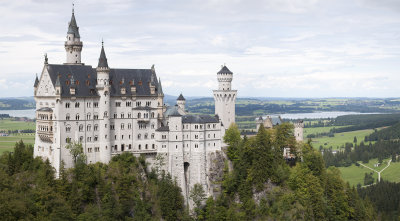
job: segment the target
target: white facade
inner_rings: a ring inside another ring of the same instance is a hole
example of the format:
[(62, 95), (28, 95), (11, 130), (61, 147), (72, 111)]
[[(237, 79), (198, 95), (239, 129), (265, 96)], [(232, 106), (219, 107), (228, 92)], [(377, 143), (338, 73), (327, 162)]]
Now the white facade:
[[(73, 13), (68, 31), (65, 46), (67, 54), (67, 63), (61, 65), (57, 64), (49, 64), (46, 58), (41, 76), (35, 80), (34, 92), (36, 104), (36, 115), (37, 119), (34, 155), (50, 161), (58, 173), (62, 161), (67, 169), (75, 164), (66, 146), (71, 142), (78, 142), (82, 144), (84, 152), (87, 157), (87, 163), (108, 163), (114, 155), (128, 152), (137, 155), (144, 154), (151, 166), (157, 165), (157, 159), (163, 158), (164, 162), (161, 168), (169, 172), (177, 180), (187, 201), (191, 186), (197, 183), (201, 183), (206, 191), (211, 192), (208, 176), (209, 166), (209, 154), (221, 150), (225, 128), (218, 117), (203, 115), (188, 115), (185, 111), (185, 101), (182, 95), (177, 99), (177, 105), (168, 108), (164, 105), (161, 81), (157, 79), (154, 67), (147, 69), (117, 69), (109, 68), (103, 45), (100, 54), (99, 62), (96, 68), (81, 63), (80, 53), (82, 49), (78, 28)], [(228, 120), (226, 126), (230, 122), (234, 122), (234, 102), (224, 108), (223, 112), (217, 111), (220, 118)], [(229, 89), (222, 92), (237, 94)], [(224, 113), (230, 115), (225, 119)]]

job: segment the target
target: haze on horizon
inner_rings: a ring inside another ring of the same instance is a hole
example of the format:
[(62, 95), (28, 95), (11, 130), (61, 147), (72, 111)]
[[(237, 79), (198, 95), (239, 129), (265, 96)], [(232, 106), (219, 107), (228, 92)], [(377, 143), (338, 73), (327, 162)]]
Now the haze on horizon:
[[(234, 72), (233, 89), (238, 89), (238, 97), (400, 97), (400, 49), (400, 2), (385, 0), (376, 1), (372, 0), (320, 0), (205, 0), (143, 1), (121, 0), (75, 0), (75, 13), (84, 47), (82, 53), (82, 62), (96, 67), (103, 37), (110, 68), (150, 68), (154, 63), (158, 77), (162, 80), (164, 93), (176, 95), (182, 92), (185, 96), (212, 96), (212, 90), (217, 88), (216, 73), (224, 63)], [(0, 97), (33, 96), (33, 84), (36, 72), (39, 76), (43, 67), (43, 54), (48, 53), (49, 63), (65, 63), (64, 43), (72, 8), (70, 1), (34, 0), (1, 0), (0, 7), (1, 18), (0, 23)]]

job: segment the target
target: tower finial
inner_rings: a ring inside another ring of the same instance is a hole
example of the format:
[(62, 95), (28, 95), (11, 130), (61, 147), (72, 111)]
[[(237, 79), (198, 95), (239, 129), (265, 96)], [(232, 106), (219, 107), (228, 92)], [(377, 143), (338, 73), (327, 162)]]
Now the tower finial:
[(104, 42), (102, 37), (102, 47), (104, 47)]
[(45, 59), (44, 64), (48, 64), (48, 60), (47, 53), (45, 53), (44, 57)]
[(72, 14), (74, 14), (74, 3), (72, 3)]

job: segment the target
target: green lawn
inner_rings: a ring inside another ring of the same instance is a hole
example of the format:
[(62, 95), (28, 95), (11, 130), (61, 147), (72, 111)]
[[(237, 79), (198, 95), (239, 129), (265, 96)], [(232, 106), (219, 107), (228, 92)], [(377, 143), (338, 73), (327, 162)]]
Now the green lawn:
[[(390, 158), (382, 160), (382, 164), (381, 164), (377, 167), (373, 166), (378, 163), (378, 159), (376, 158), (377, 159), (372, 159), (367, 163), (363, 163), (365, 165), (369, 167), (378, 171), (380, 171), (387, 166), (388, 160), (389, 162)], [(363, 161), (359, 161), (361, 164), (362, 162)], [(387, 169), (389, 169), (388, 167)]]
[(393, 182), (400, 182), (400, 162), (394, 162), (396, 163), (391, 163), (390, 166), (381, 173), (381, 179)]
[(330, 148), (328, 147), (332, 146), (332, 149), (337, 149), (342, 145), (343, 145), (347, 142), (353, 143), (354, 138), (356, 135), (357, 139), (358, 143), (359, 143), (364, 140), (365, 136), (370, 134), (375, 131), (372, 129), (369, 129), (365, 130), (360, 130), (348, 132), (339, 133), (335, 133), (335, 137), (324, 137), (316, 138), (312, 139), (312, 141), (314, 148), (319, 148), (320, 144), (321, 145), (325, 148)]
[(331, 126), (327, 127), (316, 127), (308, 128), (304, 128), (304, 137), (306, 140), (307, 135), (311, 134), (322, 133), (328, 132), (333, 128), (338, 128), (347, 127), (345, 126)]
[[(365, 173), (369, 173), (373, 171), (361, 166), (356, 166), (354, 163), (352, 166), (348, 167), (339, 167), (337, 168), (341, 171), (342, 177), (344, 180), (350, 183), (350, 186), (355, 186), (359, 183), (362, 185), (364, 185), (364, 181)], [(378, 178), (378, 174), (374, 172), (373, 176), (375, 180)]]
[(14, 147), (16, 142), (20, 141), (22, 139), (25, 144), (32, 144), (33, 146), (34, 142), (35, 134), (33, 133), (29, 133), (31, 134), (11, 134), (10, 136), (4, 137), (0, 137), (0, 154), (1, 154), (6, 151), (11, 151)]
[(13, 121), (9, 119), (1, 119), (0, 122), (0, 130), (14, 130), (31, 129), (35, 130), (35, 122), (14, 121)]

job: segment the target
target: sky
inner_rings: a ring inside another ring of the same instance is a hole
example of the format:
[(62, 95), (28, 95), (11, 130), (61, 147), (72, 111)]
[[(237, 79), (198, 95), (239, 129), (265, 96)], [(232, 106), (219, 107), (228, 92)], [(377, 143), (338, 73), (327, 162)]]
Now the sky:
[[(400, 1), (392, 0), (206, 0), (148, 0), (144, 1), (122, 0), (75, 0), (75, 15), (83, 43), (82, 62), (96, 67), (103, 39), (110, 68), (150, 68), (153, 64), (163, 84), (164, 93), (174, 95), (181, 93), (186, 96), (212, 96), (212, 90), (217, 88), (217, 73), (224, 63), (234, 73), (233, 88), (238, 90), (238, 97), (400, 97)], [(44, 0), (0, 0), (0, 84), (0, 97), (33, 96), (33, 86), (36, 73), (40, 75), (43, 69), (44, 53), (48, 54), (50, 64), (63, 64), (66, 59), (64, 44), (72, 9), (72, 1)]]

